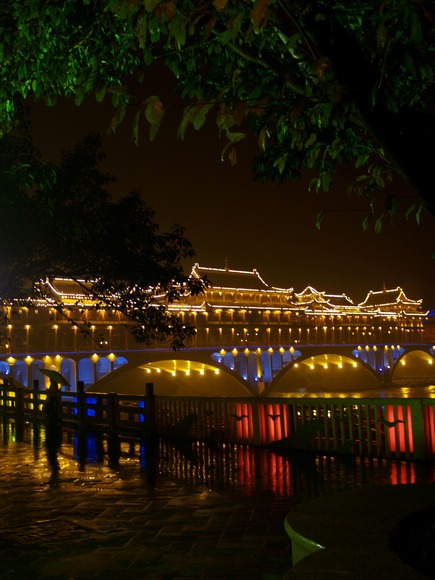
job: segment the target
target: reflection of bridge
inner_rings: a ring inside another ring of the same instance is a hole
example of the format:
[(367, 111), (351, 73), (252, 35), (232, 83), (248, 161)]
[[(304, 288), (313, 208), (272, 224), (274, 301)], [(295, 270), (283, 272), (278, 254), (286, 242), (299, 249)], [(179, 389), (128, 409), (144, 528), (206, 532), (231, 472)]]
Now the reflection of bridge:
[[(0, 371), (27, 386), (32, 386), (37, 379), (42, 384), (44, 379), (39, 369), (53, 367), (67, 377), (74, 390), (78, 381), (83, 381), (87, 387), (96, 383), (103, 389), (111, 383), (110, 390), (121, 388), (116, 382), (117, 373), (111, 376), (111, 372), (122, 366), (124, 371), (136, 369), (135, 380), (139, 380), (142, 390), (146, 381), (153, 382), (157, 387), (164, 379), (166, 383), (182, 384), (186, 394), (192, 394), (189, 386), (195, 386), (197, 391), (206, 394), (211, 382), (206, 378), (213, 376), (213, 395), (226, 391), (243, 387), (253, 394), (269, 394), (273, 396), (284, 396), (288, 393), (313, 389), (361, 387), (374, 387), (391, 383), (435, 382), (435, 350), (431, 344), (375, 345), (298, 345), (264, 347), (246, 347), (242, 348), (224, 347), (186, 349), (176, 352), (169, 350), (135, 350), (93, 354), (80, 352), (42, 355), (8, 357), (0, 361)], [(122, 390), (134, 389), (134, 385), (128, 383), (128, 375), (124, 374)]]

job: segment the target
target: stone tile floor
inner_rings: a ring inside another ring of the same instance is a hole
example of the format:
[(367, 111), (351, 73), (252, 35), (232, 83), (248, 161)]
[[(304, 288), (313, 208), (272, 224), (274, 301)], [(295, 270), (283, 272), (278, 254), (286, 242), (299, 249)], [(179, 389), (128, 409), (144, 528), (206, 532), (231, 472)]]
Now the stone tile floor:
[(283, 525), (290, 503), (289, 498), (267, 493), (250, 496), (228, 488), (216, 490), (206, 483), (191, 484), (161, 475), (151, 487), (136, 463), (123, 473), (106, 465), (81, 467), (67, 454), (53, 454), (43, 448), (25, 443), (9, 443), (0, 447), (0, 579), (79, 579), (92, 578), (166, 580), (197, 579), (222, 579), (279, 580), (291, 566), (290, 545)]
[[(328, 506), (339, 514), (341, 503), (339, 491), (407, 484), (435, 481), (435, 468), (409, 462), (306, 455), (283, 457), (268, 451), (234, 445), (211, 448), (199, 443), (183, 446), (160, 442), (158, 459), (137, 441), (110, 441), (106, 438), (78, 438), (66, 429), (59, 440), (47, 438), (43, 429), (26, 426), (21, 434), (12, 423), (0, 420), (0, 579), (65, 580), (87, 579), (180, 580), (194, 579), (215, 580), (281, 580), (285, 577), (316, 578), (334, 578), (334, 550), (325, 550), (320, 564), (315, 557), (306, 558), (292, 569), (290, 544), (283, 522), (290, 511), (292, 517), (309, 511), (306, 501), (314, 497), (323, 510)], [(330, 522), (317, 506), (308, 519), (307, 537), (315, 536), (321, 520), (328, 535)], [(355, 558), (342, 569), (339, 576), (355, 577)], [(386, 489), (385, 503), (392, 495)], [(364, 505), (368, 515), (372, 506)]]

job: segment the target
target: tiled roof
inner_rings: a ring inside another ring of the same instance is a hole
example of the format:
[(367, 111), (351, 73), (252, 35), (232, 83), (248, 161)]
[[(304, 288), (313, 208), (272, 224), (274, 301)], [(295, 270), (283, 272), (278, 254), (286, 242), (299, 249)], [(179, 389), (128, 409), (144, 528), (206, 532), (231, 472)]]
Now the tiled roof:
[(206, 276), (213, 288), (217, 289), (222, 288), (239, 289), (250, 290), (248, 289), (267, 291), (274, 291), (275, 289), (270, 287), (261, 277), (255, 269), (251, 271), (232, 270), (228, 268), (212, 268), (202, 267), (195, 263), (192, 271), (192, 275), (200, 277)]
[(91, 284), (84, 282), (80, 282), (80, 283), (70, 279), (55, 278), (46, 283), (46, 287), (50, 290), (49, 291), (56, 295), (60, 295), (65, 298), (66, 297), (74, 298), (75, 297), (80, 298), (89, 296), (89, 292), (86, 288)]
[(402, 304), (405, 304), (417, 306), (421, 305), (422, 300), (411, 300), (407, 298), (402, 288), (398, 287), (397, 288), (388, 290), (386, 289), (376, 292), (370, 291), (364, 301), (358, 306), (363, 307), (383, 307)]

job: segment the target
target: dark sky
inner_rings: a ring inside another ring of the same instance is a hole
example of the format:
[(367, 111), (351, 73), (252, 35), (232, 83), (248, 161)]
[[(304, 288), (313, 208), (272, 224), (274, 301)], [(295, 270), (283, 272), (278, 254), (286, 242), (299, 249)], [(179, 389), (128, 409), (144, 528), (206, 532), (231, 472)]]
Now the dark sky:
[[(156, 220), (164, 231), (173, 223), (182, 224), (197, 253), (196, 261), (207, 267), (223, 267), (226, 258), (230, 268), (248, 270), (256, 268), (268, 284), (302, 291), (309, 284), (318, 290), (338, 294), (345, 293), (355, 302), (362, 301), (369, 290), (381, 290), (384, 284), (390, 288), (401, 286), (410, 299), (422, 298), (424, 307), (435, 308), (435, 262), (432, 258), (435, 248), (435, 231), (433, 219), (425, 215), (420, 227), (412, 219), (397, 218), (394, 224), (385, 223), (382, 232), (363, 231), (362, 224), (365, 214), (362, 201), (346, 194), (346, 174), (338, 175), (330, 194), (307, 192), (308, 178), (281, 186), (254, 182), (249, 166), (254, 149), (252, 145), (240, 143), (237, 166), (231, 167), (228, 161), (222, 162), (219, 157), (225, 142), (212, 125), (198, 132), (189, 127), (184, 143), (176, 137), (182, 110), (176, 106), (168, 110), (154, 142), (150, 143), (144, 130), (139, 148), (134, 145), (131, 135), (131, 118), (127, 117), (115, 135), (107, 133), (112, 113), (111, 105), (88, 101), (78, 107), (69, 102), (50, 108), (40, 105), (35, 107), (33, 117), (36, 141), (48, 158), (57, 159), (61, 150), (71, 148), (91, 131), (102, 134), (107, 158), (106, 169), (117, 177), (118, 181), (112, 192), (116, 195), (139, 189), (148, 203), (156, 212)], [(318, 210), (328, 210), (320, 231), (315, 229), (315, 218)]]

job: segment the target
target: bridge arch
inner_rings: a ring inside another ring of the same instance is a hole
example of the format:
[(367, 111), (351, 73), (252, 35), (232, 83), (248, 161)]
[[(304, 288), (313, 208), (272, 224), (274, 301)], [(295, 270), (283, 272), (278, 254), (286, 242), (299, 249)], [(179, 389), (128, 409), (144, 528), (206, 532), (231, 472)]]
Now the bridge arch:
[(431, 383), (435, 384), (435, 360), (432, 348), (428, 352), (416, 346), (406, 349), (396, 361), (392, 369), (391, 376), (392, 382), (400, 384), (409, 383), (413, 385), (425, 383)]
[(379, 380), (376, 371), (362, 361), (348, 356), (332, 353), (317, 354), (303, 354), (296, 360), (282, 369), (269, 385), (266, 392), (266, 396), (287, 396), (291, 393), (303, 395), (307, 393), (318, 392), (335, 392), (355, 390), (379, 385)]
[(63, 376), (67, 379), (71, 386), (66, 390), (76, 390), (77, 380), (77, 367), (76, 362), (70, 358), (66, 358), (61, 361), (60, 367), (60, 371)]
[(192, 357), (192, 353), (184, 355), (177, 353), (177, 359), (171, 351), (165, 356), (162, 352), (154, 354), (147, 353), (142, 362), (129, 363), (103, 377), (87, 388), (87, 392), (115, 392), (119, 394), (145, 394), (145, 383), (153, 383), (155, 395), (176, 396), (214, 396), (237, 397), (249, 397), (255, 394), (247, 382), (229, 368), (212, 360), (209, 352), (199, 360)]

